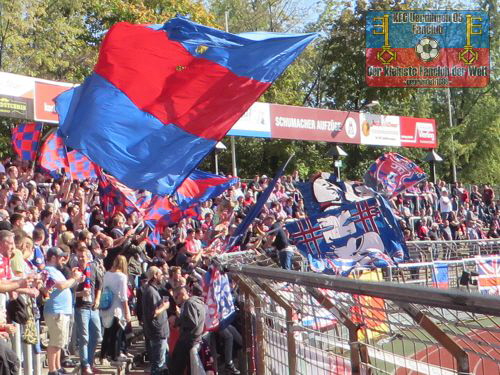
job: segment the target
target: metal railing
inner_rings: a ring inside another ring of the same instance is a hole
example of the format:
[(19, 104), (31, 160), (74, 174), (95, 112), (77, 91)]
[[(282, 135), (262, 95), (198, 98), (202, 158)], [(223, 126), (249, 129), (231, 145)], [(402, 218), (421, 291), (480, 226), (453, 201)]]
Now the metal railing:
[(485, 239), (483, 240), (468, 240), (446, 241), (413, 241), (407, 242), (408, 249), (410, 258), (415, 261), (430, 261), (442, 259), (461, 259), (476, 256), (493, 255), (500, 254), (500, 239)]
[(400, 375), (413, 373), (426, 374), (500, 374), (500, 298), (469, 293), (458, 290), (443, 290), (385, 282), (364, 282), (363, 278), (378, 278), (381, 271), (363, 273), (358, 280), (305, 272), (288, 271), (268, 266), (249, 265), (263, 262), (263, 255), (249, 254), (243, 258), (226, 260), (226, 268), (239, 287), (239, 297), (242, 308), (244, 333), (246, 346), (246, 374), (390, 374)]

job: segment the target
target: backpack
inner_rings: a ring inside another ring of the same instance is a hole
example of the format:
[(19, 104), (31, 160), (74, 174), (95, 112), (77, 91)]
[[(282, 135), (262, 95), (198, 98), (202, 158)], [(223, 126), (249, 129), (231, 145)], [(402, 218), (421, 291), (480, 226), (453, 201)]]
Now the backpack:
[(112, 291), (109, 287), (105, 287), (101, 295), (99, 305), (99, 309), (102, 310), (108, 310), (112, 305), (114, 295)]

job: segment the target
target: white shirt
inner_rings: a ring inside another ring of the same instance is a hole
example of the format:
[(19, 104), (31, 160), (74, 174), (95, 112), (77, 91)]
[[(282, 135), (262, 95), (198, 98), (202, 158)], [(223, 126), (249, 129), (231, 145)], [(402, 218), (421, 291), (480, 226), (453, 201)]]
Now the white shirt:
[(128, 291), (127, 284), (128, 286), (127, 276), (120, 272), (115, 272), (107, 271), (104, 275), (102, 288), (103, 292), (106, 287), (110, 288), (113, 293), (113, 299), (111, 307), (106, 310), (100, 310), (100, 314), (103, 326), (107, 328), (111, 327), (114, 317), (118, 318), (122, 327), (125, 327), (126, 323), (125, 318), (125, 312), (123, 306), (123, 302), (127, 301), (128, 297)]
[(440, 212), (445, 213), (447, 213), (452, 211), (452, 203), (449, 197), (445, 196), (441, 196), (439, 200), (439, 202)]

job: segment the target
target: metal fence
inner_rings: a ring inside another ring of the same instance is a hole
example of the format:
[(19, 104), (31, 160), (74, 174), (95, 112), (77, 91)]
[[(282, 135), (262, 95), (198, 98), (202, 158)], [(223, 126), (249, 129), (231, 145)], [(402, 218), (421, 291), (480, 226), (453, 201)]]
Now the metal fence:
[(303, 272), (287, 271), (273, 267), (264, 255), (248, 252), (223, 260), (237, 286), (245, 340), (246, 374), (308, 374), (312, 375), (341, 374), (500, 374), (500, 298), (479, 295), (456, 290), (442, 290), (385, 282), (364, 281), (381, 278), (382, 271), (364, 272), (355, 279)]
[(475, 256), (493, 255), (500, 254), (500, 239), (485, 239), (483, 240), (471, 240), (449, 241), (415, 241), (407, 242), (408, 249), (410, 258), (415, 261), (419, 261), (423, 262), (428, 261), (433, 261), (443, 259), (458, 259), (467, 258)]

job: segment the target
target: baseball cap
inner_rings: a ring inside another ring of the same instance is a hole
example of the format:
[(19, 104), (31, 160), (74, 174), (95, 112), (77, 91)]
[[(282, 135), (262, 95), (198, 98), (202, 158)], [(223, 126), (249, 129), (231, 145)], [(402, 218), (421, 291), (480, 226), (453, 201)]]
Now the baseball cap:
[(65, 256), (69, 256), (69, 253), (65, 252), (61, 249), (58, 247), (52, 247), (47, 250), (47, 258), (49, 258), (52, 256), (56, 256), (60, 257)]

